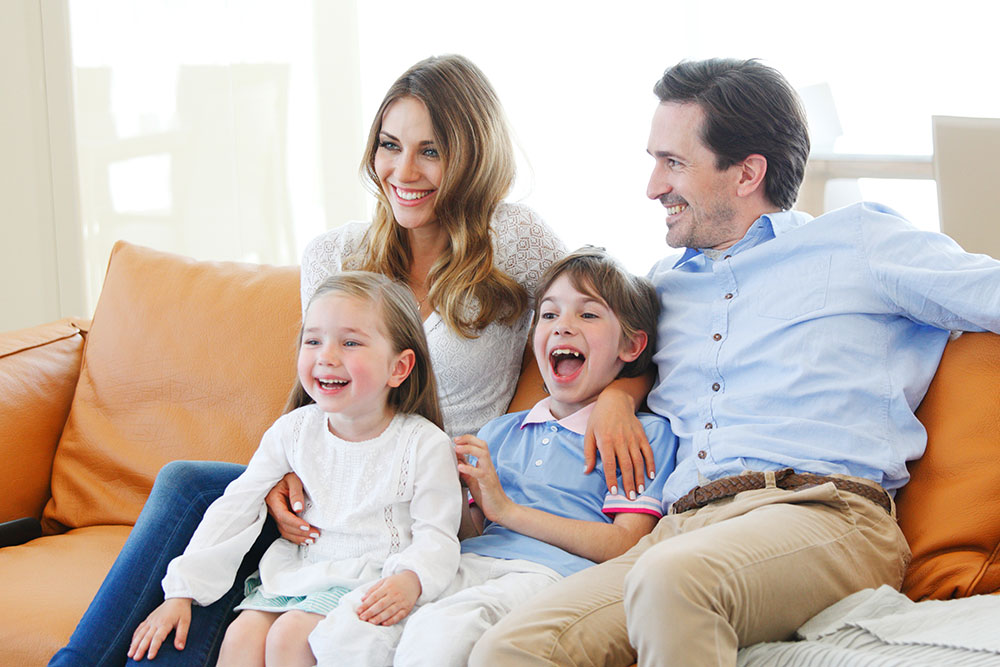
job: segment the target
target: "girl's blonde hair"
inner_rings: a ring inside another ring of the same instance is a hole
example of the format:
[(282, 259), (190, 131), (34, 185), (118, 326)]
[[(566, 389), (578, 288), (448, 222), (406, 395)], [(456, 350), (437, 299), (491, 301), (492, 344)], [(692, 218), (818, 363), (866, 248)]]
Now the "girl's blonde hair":
[[(386, 404), (396, 412), (421, 415), (443, 429), (443, 419), (438, 400), (436, 384), (420, 314), (412, 293), (404, 286), (380, 274), (361, 271), (340, 272), (328, 278), (319, 285), (309, 301), (305, 314), (317, 299), (332, 293), (339, 293), (370, 303), (377, 311), (380, 331), (389, 341), (395, 353), (410, 349), (415, 355), (414, 366), (410, 374), (398, 387), (390, 388)], [(314, 402), (297, 378), (286, 405), (286, 412)], [(302, 329), (300, 328), (298, 347), (302, 345)]]
[(443, 166), (443, 179), (436, 196), (434, 211), (437, 221), (448, 234), (450, 244), (428, 273), (428, 303), (438, 311), (451, 329), (470, 339), (494, 320), (511, 325), (528, 305), (528, 295), (521, 285), (495, 266), (490, 221), (496, 207), (514, 184), (515, 164), (505, 117), (495, 91), (483, 73), (469, 60), (456, 54), (425, 59), (407, 70), (388, 90), (372, 122), (361, 170), (364, 182), (378, 199), (361, 267), (406, 282), (411, 258), (406, 233), (396, 222), (375, 170), (375, 160), (384, 113), (392, 102), (407, 96), (420, 100), (428, 110)]

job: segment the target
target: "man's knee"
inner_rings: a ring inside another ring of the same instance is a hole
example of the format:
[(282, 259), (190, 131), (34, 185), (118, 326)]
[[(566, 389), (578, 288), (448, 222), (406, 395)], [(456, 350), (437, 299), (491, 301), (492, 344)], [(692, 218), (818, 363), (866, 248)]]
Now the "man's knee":
[(693, 595), (703, 595), (714, 589), (724, 573), (713, 568), (706, 554), (689, 549), (678, 540), (672, 541), (668, 540), (648, 549), (636, 562), (624, 579), (624, 596), (628, 604), (647, 599), (653, 605), (662, 606), (674, 596), (683, 596), (689, 598)]

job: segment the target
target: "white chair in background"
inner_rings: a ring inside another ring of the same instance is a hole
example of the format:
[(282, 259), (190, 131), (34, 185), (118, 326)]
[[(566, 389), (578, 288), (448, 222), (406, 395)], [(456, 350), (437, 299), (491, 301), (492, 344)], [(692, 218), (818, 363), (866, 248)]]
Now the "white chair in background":
[(933, 116), (932, 120), (934, 153), (933, 158), (934, 175), (937, 185), (941, 231), (953, 238), (968, 252), (981, 253), (1000, 258), (1000, 119)]

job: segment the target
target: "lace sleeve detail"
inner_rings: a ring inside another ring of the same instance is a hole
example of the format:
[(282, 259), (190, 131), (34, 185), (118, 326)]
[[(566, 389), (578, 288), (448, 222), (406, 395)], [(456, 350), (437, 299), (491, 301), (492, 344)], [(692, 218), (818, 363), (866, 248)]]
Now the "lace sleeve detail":
[(319, 284), (328, 277), (340, 271), (358, 269), (361, 265), (361, 255), (365, 247), (365, 233), (370, 225), (366, 222), (350, 222), (342, 226), (324, 233), (310, 241), (304, 250), (301, 265), (301, 297), (303, 310)]
[(492, 222), (495, 235), (495, 262), (498, 267), (516, 280), (532, 295), (543, 273), (548, 266), (565, 255), (567, 251), (565, 245), (535, 211), (522, 204), (502, 202), (497, 206)]

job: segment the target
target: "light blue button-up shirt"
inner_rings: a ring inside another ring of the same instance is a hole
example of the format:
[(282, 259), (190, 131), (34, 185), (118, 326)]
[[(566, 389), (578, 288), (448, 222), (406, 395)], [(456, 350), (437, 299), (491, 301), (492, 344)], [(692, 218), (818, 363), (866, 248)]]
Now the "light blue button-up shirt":
[[(651, 414), (639, 415), (660, 470), (665, 474), (647, 482), (644, 494), (634, 501), (609, 494), (600, 462), (590, 474), (584, 475), (583, 439), (587, 420), (593, 409), (593, 403), (563, 419), (554, 418), (548, 409), (549, 399), (544, 399), (530, 411), (504, 415), (487, 423), (479, 432), (479, 437), (486, 441), (503, 490), (516, 503), (562, 517), (608, 523), (620, 512), (643, 512), (658, 517), (663, 514), (662, 493), (666, 474), (673, 466), (675, 439), (666, 420)], [(487, 520), (482, 535), (461, 541), (462, 552), (504, 559), (522, 559), (542, 564), (566, 576), (594, 564), (590, 560)]]
[(677, 260), (662, 260), (649, 273), (662, 302), (656, 362), (660, 379), (647, 399), (651, 410), (668, 418), (679, 441), (676, 467), (665, 485), (664, 502), (671, 502), (702, 482), (751, 470), (770, 470), (791, 467), (800, 472), (839, 473), (870, 479), (894, 490), (909, 480), (905, 463), (922, 455), (927, 435), (914, 414), (932, 379), (951, 330), (1000, 332), (1000, 262), (987, 256), (966, 253), (946, 235), (917, 230), (891, 210), (871, 203), (851, 206), (813, 219), (807, 214), (788, 211), (761, 216), (740, 241), (714, 261), (700, 251), (689, 249)]

